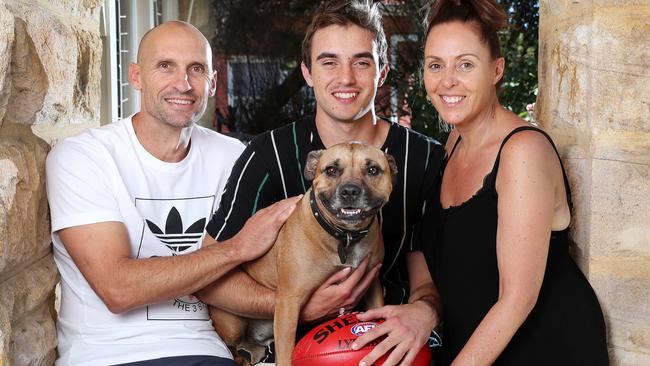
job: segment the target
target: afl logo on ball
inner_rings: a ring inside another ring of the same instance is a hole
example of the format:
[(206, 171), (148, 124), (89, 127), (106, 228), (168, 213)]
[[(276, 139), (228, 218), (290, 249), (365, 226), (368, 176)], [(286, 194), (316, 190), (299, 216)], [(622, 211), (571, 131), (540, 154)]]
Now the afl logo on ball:
[(351, 329), (351, 333), (358, 337), (377, 326), (378, 325), (377, 323), (369, 322), (360, 322), (362, 323), (355, 324)]

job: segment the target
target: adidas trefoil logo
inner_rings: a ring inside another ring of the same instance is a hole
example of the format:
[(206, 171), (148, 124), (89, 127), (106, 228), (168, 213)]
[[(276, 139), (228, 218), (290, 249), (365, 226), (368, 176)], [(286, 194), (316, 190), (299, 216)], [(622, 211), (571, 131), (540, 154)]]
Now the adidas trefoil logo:
[(178, 255), (196, 245), (201, 238), (205, 227), (206, 218), (202, 218), (191, 225), (184, 232), (182, 220), (180, 214), (176, 208), (172, 207), (167, 217), (164, 232), (154, 223), (149, 220), (145, 219), (146, 223), (153, 234), (159, 239), (172, 251), (172, 255)]

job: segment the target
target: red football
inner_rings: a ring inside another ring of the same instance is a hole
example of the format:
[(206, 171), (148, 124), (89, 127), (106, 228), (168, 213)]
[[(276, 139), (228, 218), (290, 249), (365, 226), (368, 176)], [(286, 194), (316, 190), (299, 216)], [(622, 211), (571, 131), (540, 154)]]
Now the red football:
[[(357, 366), (360, 360), (371, 351), (379, 341), (372, 342), (361, 349), (355, 351), (351, 349), (351, 345), (356, 338), (383, 322), (383, 320), (376, 320), (365, 322), (358, 321), (356, 315), (352, 313), (335, 318), (315, 327), (300, 340), (293, 351), (292, 360), (292, 366)], [(426, 343), (416, 357), (412, 366), (429, 366), (431, 361), (431, 351)], [(385, 355), (374, 364), (378, 366), (382, 365), (388, 355)]]

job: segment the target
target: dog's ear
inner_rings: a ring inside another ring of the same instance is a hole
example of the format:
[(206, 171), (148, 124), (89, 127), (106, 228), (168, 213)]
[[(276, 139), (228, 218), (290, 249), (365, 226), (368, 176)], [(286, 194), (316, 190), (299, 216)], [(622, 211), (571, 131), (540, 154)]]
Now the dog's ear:
[(394, 185), (396, 183), (398, 168), (395, 160), (393, 156), (387, 153), (384, 153), (385, 156), (388, 162), (392, 179)]
[(307, 156), (306, 165), (304, 171), (304, 177), (308, 180), (312, 180), (315, 178), (318, 162), (320, 158), (323, 153), (323, 150), (315, 150), (309, 152)]

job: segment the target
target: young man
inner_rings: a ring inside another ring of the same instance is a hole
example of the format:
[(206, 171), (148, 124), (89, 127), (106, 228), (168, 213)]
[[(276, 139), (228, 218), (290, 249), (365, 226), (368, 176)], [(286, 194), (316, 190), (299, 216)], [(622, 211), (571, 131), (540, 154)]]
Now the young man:
[(296, 199), (284, 201), (254, 216), (239, 234), (221, 244), (200, 248), (206, 220), (216, 208), (232, 165), (243, 149), (240, 142), (194, 125), (205, 110), (208, 96), (215, 92), (215, 75), (211, 63), (212, 54), (208, 42), (195, 27), (183, 22), (168, 22), (151, 30), (141, 40), (137, 62), (129, 68), (129, 81), (141, 94), (141, 111), (130, 117), (64, 140), (55, 146), (47, 160), (47, 186), (51, 211), (54, 257), (61, 275), (62, 295), (58, 324), (59, 356), (56, 365), (232, 365), (231, 355), (212, 327), (206, 305), (191, 294), (235, 267), (264, 253), (273, 243), (280, 227), (291, 211)]
[[(438, 143), (409, 129), (378, 119), (374, 111), (374, 99), (388, 72), (385, 36), (382, 27), (380, 10), (364, 1), (337, 0), (324, 3), (316, 12), (303, 42), (303, 74), (309, 86), (313, 87), (317, 105), (316, 115), (258, 136), (251, 142), (234, 167), (220, 206), (207, 227), (208, 233), (218, 241), (226, 240), (239, 232), (247, 218), (259, 209), (281, 199), (304, 193), (311, 184), (302, 177), (308, 151), (327, 148), (339, 142), (359, 140), (382, 149), (396, 158), (399, 173), (388, 203), (381, 211), (380, 217), (386, 253), (380, 275), (385, 291), (386, 303), (400, 306), (388, 306), (359, 316), (365, 320), (372, 318), (387, 318), (386, 322), (361, 339), (358, 345), (385, 334), (389, 336), (363, 361), (368, 365), (373, 363), (378, 357), (394, 348), (386, 365), (397, 364), (403, 357), (407, 365), (427, 340), (432, 329), (438, 322), (438, 298), (419, 246), (431, 241), (433, 223), (418, 224), (425, 210), (438, 205), (427, 206), (426, 202), (434, 202), (439, 169), (444, 152)], [(347, 269), (335, 275), (316, 292), (303, 310), (301, 316), (303, 321), (312, 321), (354, 307), (379, 268), (367, 271), (365, 262), (351, 275)], [(200, 296), (211, 304), (245, 315), (273, 317), (273, 293), (257, 285), (239, 271), (228, 275), (233, 280), (220, 282), (205, 289)], [(236, 298), (223, 296), (232, 293), (242, 294)]]

